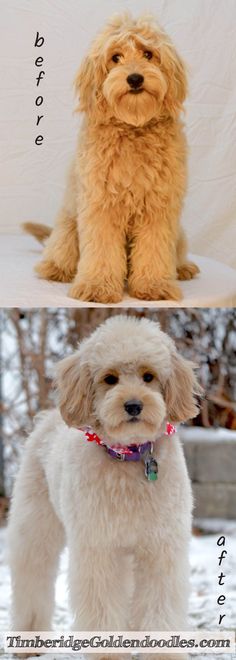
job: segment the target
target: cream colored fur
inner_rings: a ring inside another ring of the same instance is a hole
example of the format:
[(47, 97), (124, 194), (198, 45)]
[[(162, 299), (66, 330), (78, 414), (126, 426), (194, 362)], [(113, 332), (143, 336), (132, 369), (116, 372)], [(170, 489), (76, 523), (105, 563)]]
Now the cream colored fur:
[[(130, 295), (138, 298), (152, 300), (181, 298), (181, 291), (176, 279), (191, 279), (199, 272), (197, 266), (187, 260), (187, 246), (180, 218), (186, 186), (186, 143), (180, 116), (187, 90), (187, 85), (185, 68), (170, 39), (151, 17), (145, 17), (135, 20), (127, 14), (111, 20), (95, 40), (81, 66), (75, 81), (76, 92), (80, 100), (78, 110), (85, 114), (74, 160), (70, 172), (64, 202), (53, 231), (44, 250), (42, 262), (37, 265), (36, 270), (40, 277), (73, 283), (68, 294), (74, 298), (111, 304), (121, 300), (126, 278)], [(141, 93), (134, 93), (126, 79), (133, 73), (139, 73), (144, 79)], [(34, 229), (28, 224), (27, 230), (44, 239), (45, 229)], [(113, 62), (113, 56), (119, 55), (119, 61)]]
[[(69, 583), (70, 601), (74, 616), (74, 630), (185, 630), (188, 598), (188, 544), (190, 536), (192, 500), (191, 489), (181, 445), (177, 436), (159, 438), (167, 417), (172, 422), (184, 421), (198, 412), (194, 396), (201, 391), (194, 374), (193, 365), (178, 354), (172, 340), (161, 331), (157, 323), (144, 319), (121, 316), (110, 318), (82, 343), (76, 353), (59, 363), (57, 378), (60, 409), (43, 413), (27, 443), (21, 467), (16, 479), (9, 521), (9, 557), (13, 589), (12, 625), (15, 630), (50, 630), (54, 600), (54, 586), (60, 552), (66, 542), (69, 548)], [(154, 441), (154, 454), (159, 464), (159, 478), (157, 482), (148, 482), (144, 475), (143, 463), (120, 462), (108, 456), (103, 448), (86, 441), (83, 431), (77, 428), (89, 423), (109, 444)], [(133, 424), (124, 408), (124, 402), (134, 397), (143, 402), (141, 421)], [(108, 385), (103, 379), (111, 373), (119, 378), (116, 385)], [(154, 378), (150, 383), (144, 382), (142, 375), (150, 371)]]

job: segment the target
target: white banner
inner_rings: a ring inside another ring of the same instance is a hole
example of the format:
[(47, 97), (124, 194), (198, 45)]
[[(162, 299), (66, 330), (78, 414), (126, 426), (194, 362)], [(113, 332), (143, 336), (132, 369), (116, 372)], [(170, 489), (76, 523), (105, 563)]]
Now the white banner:
[(167, 653), (181, 653), (185, 652), (198, 653), (235, 653), (235, 634), (231, 631), (202, 631), (191, 631), (180, 632), (159, 631), (149, 632), (116, 632), (112, 631), (86, 632), (52, 632), (13, 631), (3, 633), (3, 646), (5, 653), (25, 653), (27, 648), (27, 653), (52, 653), (52, 649), (56, 653), (93, 653), (130, 653), (134, 652), (143, 653)]

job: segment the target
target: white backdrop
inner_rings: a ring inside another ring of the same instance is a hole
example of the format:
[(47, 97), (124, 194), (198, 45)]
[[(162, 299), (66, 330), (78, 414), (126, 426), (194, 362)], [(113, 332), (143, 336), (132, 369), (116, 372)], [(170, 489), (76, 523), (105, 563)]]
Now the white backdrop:
[[(112, 13), (129, 9), (136, 15), (147, 10), (155, 14), (172, 37), (188, 65), (190, 78), (190, 93), (186, 108), (186, 126), (190, 150), (189, 157), (189, 187), (183, 217), (183, 221), (189, 237), (191, 250), (199, 254), (213, 257), (236, 268), (236, 26), (236, 0), (0, 0), (0, 21), (1, 27), (0, 54), (2, 67), (0, 104), (2, 169), (0, 177), (1, 195), (0, 228), (3, 233), (18, 233), (20, 221), (33, 219), (52, 224), (61, 199), (67, 167), (75, 144), (78, 118), (73, 112), (74, 103), (72, 82), (80, 61), (96, 31)], [(36, 82), (37, 70), (34, 63), (36, 56), (43, 56), (45, 76), (37, 89)], [(39, 114), (45, 114), (38, 128), (36, 127), (37, 113), (35, 98), (42, 93), (44, 101)], [(35, 48), (34, 43), (37, 29), (45, 38), (45, 44), (40, 48)], [(43, 144), (37, 147), (33, 141), (40, 132), (44, 138)]]

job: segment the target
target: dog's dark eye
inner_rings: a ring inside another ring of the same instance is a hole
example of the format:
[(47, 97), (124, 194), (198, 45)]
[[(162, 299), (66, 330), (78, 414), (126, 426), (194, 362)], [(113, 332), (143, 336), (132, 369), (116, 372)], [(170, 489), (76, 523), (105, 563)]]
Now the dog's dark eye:
[(121, 55), (117, 53), (118, 54), (114, 54), (112, 57), (112, 61), (115, 63), (118, 63), (120, 61)]
[(115, 385), (118, 381), (118, 377), (113, 374), (108, 374), (104, 379), (105, 382), (109, 385)]
[(151, 382), (154, 378), (153, 374), (149, 372), (146, 372), (143, 374), (143, 378), (144, 382), (148, 382), (147, 383)]
[(147, 51), (144, 52), (144, 57), (149, 60), (151, 60), (153, 56), (153, 53), (152, 52), (147, 50)]

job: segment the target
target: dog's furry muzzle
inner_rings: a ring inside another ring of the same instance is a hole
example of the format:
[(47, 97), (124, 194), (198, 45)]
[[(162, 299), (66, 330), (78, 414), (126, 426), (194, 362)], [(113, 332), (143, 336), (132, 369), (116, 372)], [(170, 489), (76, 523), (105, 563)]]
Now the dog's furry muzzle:
[(135, 90), (131, 89), (127, 81), (127, 77), (131, 70), (123, 67), (121, 72), (119, 68), (111, 70), (103, 84), (103, 94), (109, 107), (111, 108), (116, 118), (128, 124), (136, 126), (142, 126), (155, 117), (159, 117), (162, 106), (167, 90), (167, 83), (162, 72), (155, 67), (150, 66), (148, 71), (140, 70), (144, 77), (142, 88)]
[[(159, 432), (167, 413), (164, 400), (160, 392), (147, 392), (141, 385), (138, 392), (131, 389), (126, 391), (126, 388), (122, 387), (120, 393), (117, 387), (107, 393), (96, 405), (96, 416), (99, 421), (100, 426), (105, 435), (111, 439), (125, 445), (129, 442), (135, 441), (140, 443), (155, 439)], [(133, 420), (127, 413), (124, 406), (126, 400), (130, 398), (135, 398), (136, 396), (142, 401), (143, 407), (140, 415)]]

